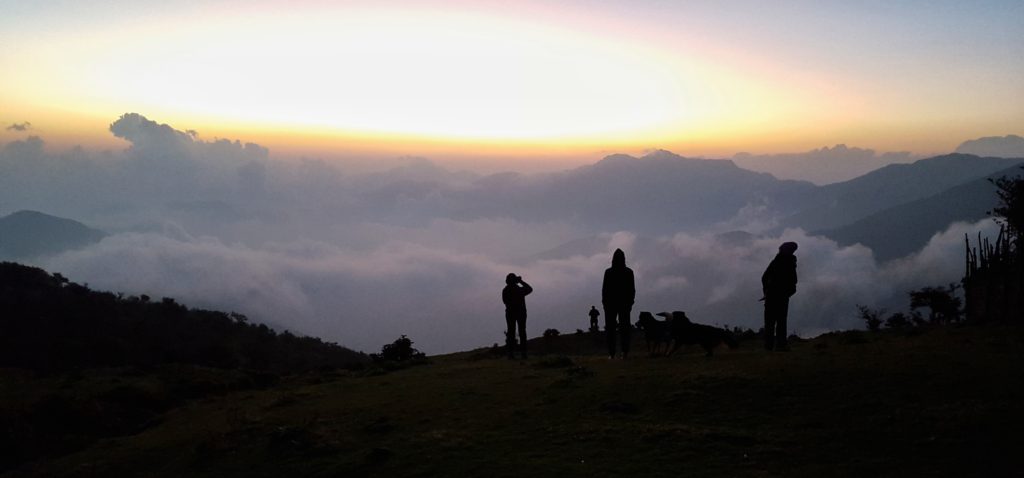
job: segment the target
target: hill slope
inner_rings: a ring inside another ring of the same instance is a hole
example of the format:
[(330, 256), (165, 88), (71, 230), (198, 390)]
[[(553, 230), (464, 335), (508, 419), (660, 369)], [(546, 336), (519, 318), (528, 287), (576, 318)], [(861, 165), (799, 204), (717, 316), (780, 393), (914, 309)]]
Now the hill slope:
[[(836, 476), (1007, 476), (1017, 471), (1015, 437), (1023, 424), (1024, 328), (949, 327), (925, 330), (920, 334), (848, 332), (795, 343), (791, 353), (770, 355), (749, 341), (736, 351), (721, 351), (710, 360), (694, 349), (670, 358), (649, 358), (639, 354), (629, 361), (611, 361), (599, 355), (538, 357), (524, 363), (491, 358), (486, 350), (433, 358), (431, 364), (382, 375), (320, 373), (293, 377), (275, 387), (208, 397), (168, 411), (137, 433), (101, 441), (78, 452), (28, 464), (7, 476), (78, 476), (85, 470), (97, 476), (492, 476), (496, 477), (549, 476)], [(0, 391), (19, 387), (20, 394), (2, 397), (11, 417), (37, 408), (33, 397), (78, 395), (86, 403), (110, 389), (109, 378), (84, 376), (71, 388), (59, 389), (64, 380), (37, 382), (6, 375)], [(560, 336), (555, 342), (589, 341), (599, 349), (600, 336)], [(121, 381), (121, 388), (145, 391), (146, 383), (134, 379)]]
[(152, 302), (148, 296), (126, 297), (107, 292), (92, 291), (87, 287), (67, 280), (59, 274), (51, 275), (41, 269), (0, 261), (0, 348), (0, 367), (14, 367), (49, 373), (89, 368), (128, 366), (148, 367), (174, 363), (223, 368), (241, 368), (272, 371), (280, 373), (295, 372), (326, 366), (338, 367), (367, 360), (362, 354), (309, 337), (298, 337), (286, 332), (279, 334), (264, 325), (250, 324), (245, 317), (238, 314), (188, 308), (167, 297)]

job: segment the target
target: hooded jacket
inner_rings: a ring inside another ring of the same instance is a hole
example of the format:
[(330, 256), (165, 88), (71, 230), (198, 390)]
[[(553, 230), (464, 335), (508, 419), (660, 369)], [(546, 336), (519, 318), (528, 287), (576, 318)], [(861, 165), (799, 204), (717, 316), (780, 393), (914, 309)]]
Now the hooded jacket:
[(764, 297), (780, 298), (792, 296), (796, 292), (797, 278), (797, 271), (796, 273), (797, 262), (796, 258), (791, 252), (785, 251), (780, 251), (770, 263), (762, 276), (762, 282)]
[(631, 309), (635, 299), (635, 284), (633, 271), (626, 266), (625, 255), (621, 249), (615, 249), (612, 260), (612, 266), (605, 271), (602, 290), (602, 303), (605, 308), (620, 309), (618, 308)]

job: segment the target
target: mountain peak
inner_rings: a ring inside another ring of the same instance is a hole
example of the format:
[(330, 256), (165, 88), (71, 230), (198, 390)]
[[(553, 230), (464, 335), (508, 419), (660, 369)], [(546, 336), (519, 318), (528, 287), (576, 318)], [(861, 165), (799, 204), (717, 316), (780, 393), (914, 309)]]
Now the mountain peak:
[(0, 257), (19, 259), (50, 255), (82, 247), (100, 241), (106, 234), (76, 221), (30, 210), (22, 210), (0, 218)]

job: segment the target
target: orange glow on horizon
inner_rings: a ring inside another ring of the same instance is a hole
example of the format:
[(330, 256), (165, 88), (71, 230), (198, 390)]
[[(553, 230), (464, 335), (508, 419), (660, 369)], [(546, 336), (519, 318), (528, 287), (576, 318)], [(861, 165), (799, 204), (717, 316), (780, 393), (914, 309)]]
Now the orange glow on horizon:
[(614, 12), (566, 5), (528, 4), (512, 13), (496, 4), (424, 4), (395, 2), (374, 6), (311, 2), (297, 8), (265, 2), (239, 15), (235, 5), (180, 6), (158, 14), (72, 22), (39, 35), (33, 44), (0, 52), (0, 66), (13, 65), (0, 80), (1, 122), (31, 121), (33, 129), (24, 133), (0, 130), (0, 143), (38, 134), (52, 150), (71, 148), (121, 149), (127, 144), (107, 132), (107, 125), (129, 111), (181, 130), (196, 129), (202, 139), (223, 138), (266, 145), (274, 158), (415, 155), (436, 159), (513, 158), (529, 163), (569, 157), (584, 163), (612, 152), (634, 153), (661, 147), (685, 156), (728, 157), (737, 152), (769, 153), (796, 152), (842, 143), (884, 151), (948, 152), (966, 138), (1022, 132), (1024, 110), (1004, 107), (1021, 98), (1020, 88), (998, 96), (981, 87), (959, 95), (961, 84), (917, 82), (912, 90), (889, 82), (898, 75), (885, 75), (876, 81), (847, 66), (829, 69), (789, 51), (766, 51), (714, 34), (715, 25), (657, 27), (626, 21)]

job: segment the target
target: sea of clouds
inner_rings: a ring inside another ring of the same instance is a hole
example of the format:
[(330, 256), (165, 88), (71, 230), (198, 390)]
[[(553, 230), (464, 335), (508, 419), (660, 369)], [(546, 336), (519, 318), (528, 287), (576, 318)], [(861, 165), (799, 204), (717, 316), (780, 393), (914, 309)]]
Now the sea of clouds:
[(718, 225), (669, 233), (659, 230), (617, 230), (571, 217), (554, 218), (537, 210), (534, 222), (529, 211), (473, 213), (482, 183), (499, 193), (526, 194), (545, 178), (511, 174), (482, 178), (472, 174), (447, 171), (420, 159), (404, 159), (399, 166), (379, 174), (347, 173), (342, 165), (313, 160), (277, 161), (260, 145), (201, 138), (129, 113), (111, 125), (111, 132), (131, 144), (120, 152), (47, 152), (41, 139), (30, 137), (9, 143), (0, 150), (0, 214), (28, 208), (78, 220), (111, 233), (92, 246), (35, 260), (35, 264), (97, 289), (173, 298), (190, 306), (233, 310), (278, 328), (321, 337), (368, 353), (404, 334), (427, 353), (453, 352), (503, 341), (504, 319), (500, 294), (505, 274), (515, 271), (536, 289), (528, 299), (528, 333), (534, 337), (550, 327), (567, 333), (587, 326), (589, 306), (600, 305), (601, 278), (615, 248), (622, 248), (637, 278), (637, 311), (685, 310), (697, 322), (757, 328), (761, 321), (760, 276), (782, 241), (796, 241), (800, 282), (791, 305), (790, 330), (805, 335), (859, 326), (856, 304), (905, 310), (908, 290), (959, 281), (963, 273), (963, 234), (995, 233), (993, 221), (953, 225), (912, 256), (880, 265), (865, 246), (844, 247), (798, 229), (774, 230), (768, 213), (751, 204)]

